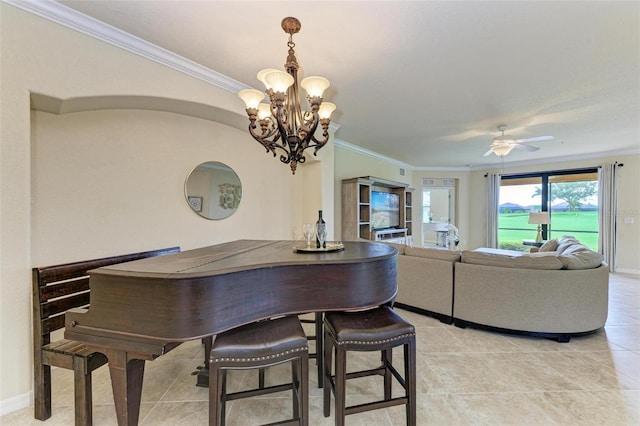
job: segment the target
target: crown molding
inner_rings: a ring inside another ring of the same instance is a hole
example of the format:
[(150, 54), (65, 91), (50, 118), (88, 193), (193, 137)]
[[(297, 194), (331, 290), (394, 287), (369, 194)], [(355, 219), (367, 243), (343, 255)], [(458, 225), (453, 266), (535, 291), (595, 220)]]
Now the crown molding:
[(546, 159), (505, 163), (502, 165), (498, 163), (473, 166), (444, 167), (434, 166), (416, 166), (406, 163), (400, 161), (352, 144), (340, 139), (335, 138), (334, 143), (337, 146), (372, 158), (390, 163), (412, 171), (436, 171), (447, 172), (456, 171), (460, 172), (479, 171), (485, 171), (502, 168), (505, 169), (509, 168), (527, 166), (574, 161), (593, 159), (640, 154), (640, 149), (613, 151), (603, 153), (583, 154), (558, 158), (552, 160)]
[(231, 92), (236, 93), (240, 90), (250, 87), (176, 54), (79, 12), (65, 6), (55, 1), (3, 0), (2, 1), (20, 9), (79, 32), (101, 41), (120, 48), (171, 68)]
[(344, 149), (352, 151), (372, 158), (390, 163), (401, 167), (407, 169), (413, 170), (414, 166), (408, 164), (367, 149), (361, 147), (347, 142), (341, 139), (335, 138), (334, 143), (335, 145)]
[(631, 149), (627, 150), (623, 150), (594, 153), (576, 155), (535, 160), (514, 162), (504, 163), (504, 165), (498, 163), (474, 166), (470, 167), (469, 170), (474, 171), (485, 171), (503, 168), (504, 169), (517, 167), (541, 165), (584, 160), (608, 158), (617, 156), (638, 155), (640, 154), (640, 149)]

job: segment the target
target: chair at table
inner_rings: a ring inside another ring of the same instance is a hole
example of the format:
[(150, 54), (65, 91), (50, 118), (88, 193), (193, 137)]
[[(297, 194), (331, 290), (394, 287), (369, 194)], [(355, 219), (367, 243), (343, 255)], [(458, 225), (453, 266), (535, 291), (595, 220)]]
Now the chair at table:
[[(326, 312), (324, 320), (324, 332), (323, 413), (326, 418), (330, 415), (331, 393), (335, 395), (335, 424), (339, 426), (344, 425), (346, 415), (404, 404), (406, 408), (406, 425), (416, 426), (416, 361), (415, 328), (386, 305), (371, 310), (352, 312)], [(384, 398), (378, 401), (346, 407), (346, 380), (362, 377), (381, 374), (384, 378)], [(382, 360), (380, 367), (368, 370), (346, 373), (347, 355), (348, 351), (380, 351)], [(402, 345), (404, 349), (404, 376), (400, 375), (392, 363), (392, 349)], [(392, 398), (392, 375), (404, 389), (404, 396)], [(335, 350), (335, 375), (332, 375), (332, 357)]]
[[(292, 390), (293, 418), (280, 424), (291, 424), (308, 425), (308, 344), (306, 336), (298, 317), (292, 316), (257, 322), (224, 332), (215, 337), (210, 354), (209, 393), (209, 425), (225, 425), (226, 402), (239, 399)], [(262, 369), (287, 362), (292, 362), (292, 379), (290, 383), (265, 387), (262, 372), (259, 386), (254, 389), (231, 393), (227, 393), (226, 380), (228, 370)]]

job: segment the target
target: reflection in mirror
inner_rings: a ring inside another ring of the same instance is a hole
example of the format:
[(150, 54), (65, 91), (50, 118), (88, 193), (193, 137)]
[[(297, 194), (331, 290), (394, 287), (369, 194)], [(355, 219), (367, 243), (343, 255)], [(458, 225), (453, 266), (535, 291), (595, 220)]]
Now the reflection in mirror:
[(189, 173), (185, 183), (185, 195), (190, 208), (201, 216), (208, 219), (217, 220), (226, 218), (233, 214), (238, 208), (242, 197), (242, 186), (237, 174), (229, 167), (223, 163), (210, 161), (200, 164)]

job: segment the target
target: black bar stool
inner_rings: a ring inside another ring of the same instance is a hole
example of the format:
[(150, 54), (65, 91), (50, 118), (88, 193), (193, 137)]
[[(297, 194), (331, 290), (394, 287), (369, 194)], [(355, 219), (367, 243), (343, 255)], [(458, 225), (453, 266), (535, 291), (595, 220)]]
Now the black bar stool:
[[(225, 422), (225, 411), (226, 401), (291, 390), (293, 395), (293, 418), (285, 422), (280, 422), (276, 424), (301, 425), (308, 426), (308, 341), (298, 317), (292, 316), (257, 322), (243, 326), (218, 335), (214, 339), (210, 355), (209, 396), (209, 424), (224, 426)], [(226, 374), (228, 370), (249, 369), (261, 369), (279, 364), (292, 361), (292, 382), (276, 386), (264, 387), (262, 378), (259, 388), (226, 394)]]
[[(416, 426), (416, 362), (415, 329), (413, 325), (407, 322), (387, 305), (366, 311), (350, 312), (326, 312), (324, 320), (324, 356), (323, 413), (326, 418), (330, 415), (331, 394), (332, 390), (335, 397), (335, 425), (340, 426), (344, 425), (346, 415), (398, 405), (406, 404), (406, 417), (407, 425)], [(381, 374), (384, 378), (384, 399), (378, 401), (347, 407), (345, 392), (347, 379)], [(382, 365), (375, 369), (346, 373), (346, 355), (348, 351), (381, 351)], [(404, 378), (399, 374), (392, 364), (392, 348), (404, 345)], [(392, 374), (405, 390), (404, 396), (392, 398)], [(335, 349), (335, 376), (332, 375), (332, 356)]]

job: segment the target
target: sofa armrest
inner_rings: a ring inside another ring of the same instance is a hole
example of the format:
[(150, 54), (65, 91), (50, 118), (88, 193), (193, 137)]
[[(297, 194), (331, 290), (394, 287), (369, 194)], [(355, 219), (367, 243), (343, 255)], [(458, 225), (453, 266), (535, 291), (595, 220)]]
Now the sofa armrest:
[(453, 262), (405, 255), (406, 256), (398, 256), (398, 292), (396, 298), (396, 302), (444, 315), (452, 316), (453, 288)]

